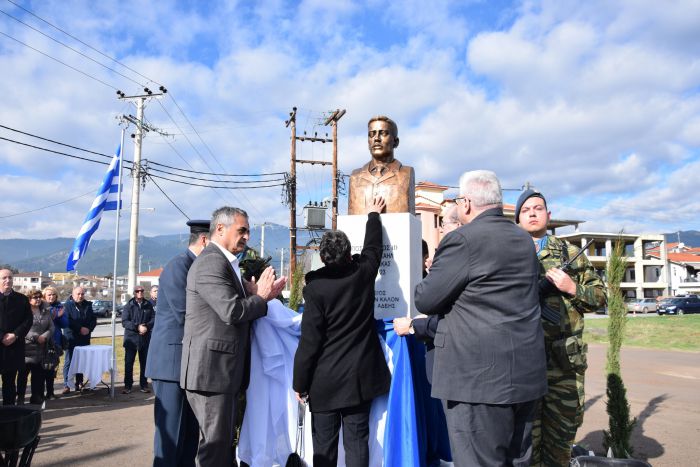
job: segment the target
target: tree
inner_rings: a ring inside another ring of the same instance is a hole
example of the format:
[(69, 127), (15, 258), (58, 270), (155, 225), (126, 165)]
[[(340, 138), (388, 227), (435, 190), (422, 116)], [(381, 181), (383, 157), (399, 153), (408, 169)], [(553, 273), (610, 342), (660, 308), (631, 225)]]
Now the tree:
[(615, 244), (608, 261), (606, 274), (608, 283), (608, 336), (609, 342), (606, 367), (607, 377), (607, 387), (606, 392), (608, 399), (606, 405), (609, 418), (609, 430), (604, 430), (604, 439), (603, 444), (606, 450), (611, 449), (615, 458), (627, 458), (631, 456), (633, 450), (630, 444), (630, 436), (637, 419), (629, 419), (630, 408), (626, 395), (626, 390), (621, 376), (620, 359), (620, 350), (624, 337), (624, 331), (627, 319), (626, 314), (626, 308), (620, 286), (626, 270), (627, 259), (624, 253), (624, 242), (619, 237)]
[(298, 311), (299, 306), (302, 301), (302, 295), (304, 272), (303, 266), (298, 261), (296, 267), (293, 272), (292, 277), (292, 282), (290, 291), (289, 306), (292, 310)]

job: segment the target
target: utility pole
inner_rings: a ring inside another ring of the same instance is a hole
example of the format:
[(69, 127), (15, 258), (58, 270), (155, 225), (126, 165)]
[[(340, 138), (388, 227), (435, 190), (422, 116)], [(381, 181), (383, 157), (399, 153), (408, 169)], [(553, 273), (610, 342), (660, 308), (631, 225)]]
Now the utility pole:
[(136, 101), (137, 113), (136, 117), (124, 115), (124, 118), (137, 126), (134, 138), (134, 156), (132, 174), (133, 179), (132, 190), (131, 217), (129, 243), (129, 256), (128, 271), (127, 294), (131, 296), (136, 284), (138, 249), (138, 234), (140, 194), (141, 184), (145, 182), (145, 171), (142, 170), (141, 159), (143, 132), (148, 131), (157, 130), (144, 123), (143, 118), (144, 110), (146, 99), (162, 96), (168, 91), (165, 87), (160, 86), (160, 93), (154, 93), (147, 88), (144, 88), (144, 94), (131, 96), (126, 96), (123, 92), (118, 90), (117, 93), (119, 99)]
[(286, 126), (291, 128), (291, 157), (289, 197), (290, 211), (290, 278), (296, 266), (296, 138), (296, 116), (297, 108), (293, 107), (289, 120), (286, 121)]
[(264, 253), (265, 247), (264, 245), (265, 241), (265, 228), (267, 224), (268, 223), (264, 223), (262, 224), (261, 225), (261, 247), (260, 256), (263, 257), (264, 257)]
[[(286, 201), (289, 205), (290, 209), (290, 263), (289, 274), (291, 278), (296, 268), (296, 252), (300, 249), (318, 249), (314, 247), (302, 246), (297, 246), (296, 205), (296, 164), (306, 164), (326, 166), (332, 166), (333, 174), (332, 179), (333, 183), (332, 188), (333, 194), (332, 221), (332, 225), (335, 230), (336, 226), (337, 216), (338, 181), (337, 160), (337, 121), (347, 112), (344, 110), (336, 110), (326, 119), (324, 125), (333, 124), (333, 139), (319, 137), (315, 134), (314, 136), (296, 136), (296, 114), (297, 108), (294, 106), (289, 119), (285, 121), (285, 126), (291, 128), (291, 154), (290, 179), (287, 184), (287, 197)], [(310, 142), (333, 143), (333, 161), (305, 160), (296, 158), (296, 140), (304, 142)]]
[(338, 179), (337, 156), (337, 122), (346, 112), (345, 108), (344, 110), (337, 109), (328, 117), (324, 123), (326, 126), (331, 123), (332, 129), (332, 140), (333, 144), (332, 165), (332, 228), (333, 230), (337, 229), (338, 203)]

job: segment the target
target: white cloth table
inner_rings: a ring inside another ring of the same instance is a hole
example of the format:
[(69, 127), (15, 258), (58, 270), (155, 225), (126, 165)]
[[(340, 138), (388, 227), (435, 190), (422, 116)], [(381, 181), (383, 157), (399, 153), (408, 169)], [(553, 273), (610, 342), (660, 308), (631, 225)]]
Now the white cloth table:
[[(102, 381), (102, 375), (111, 370), (112, 347), (108, 345), (91, 345), (75, 347), (74, 349), (68, 373), (68, 384), (71, 389), (76, 389), (73, 380), (73, 374), (82, 373), (84, 380), (88, 381), (90, 389), (95, 389), (98, 383)], [(115, 381), (116, 379), (116, 368), (115, 370)]]

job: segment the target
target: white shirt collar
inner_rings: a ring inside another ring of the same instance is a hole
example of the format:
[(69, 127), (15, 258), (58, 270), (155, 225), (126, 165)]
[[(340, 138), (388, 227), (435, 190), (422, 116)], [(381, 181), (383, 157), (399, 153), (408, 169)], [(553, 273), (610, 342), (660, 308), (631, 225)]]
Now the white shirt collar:
[(240, 270), (238, 257), (220, 245), (214, 240), (210, 241), (219, 248), (231, 264), (233, 269), (235, 273), (242, 285), (242, 279)]

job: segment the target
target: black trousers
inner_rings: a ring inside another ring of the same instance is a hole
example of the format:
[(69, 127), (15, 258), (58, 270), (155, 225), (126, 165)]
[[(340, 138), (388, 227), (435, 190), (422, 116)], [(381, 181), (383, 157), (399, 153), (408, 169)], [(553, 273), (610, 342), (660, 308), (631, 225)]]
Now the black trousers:
[(530, 465), (532, 450), (532, 427), (537, 401), (503, 405), (467, 403), (452, 401), (443, 401), (447, 422), (454, 467), (491, 466), (506, 466), (525, 467)]
[(125, 371), (124, 384), (127, 389), (131, 389), (134, 381), (133, 378), (133, 368), (137, 353), (138, 354), (140, 367), (139, 383), (141, 388), (144, 389), (148, 387), (147, 379), (145, 375), (148, 347), (143, 347), (138, 349), (131, 347), (125, 347)]
[(29, 374), (31, 373), (31, 392), (30, 403), (35, 404), (41, 404), (44, 399), (43, 395), (45, 371), (41, 364), (30, 363), (26, 363), (24, 369), (19, 371), (17, 382), (17, 396), (18, 402), (24, 402)]
[(371, 402), (366, 402), (360, 405), (326, 412), (312, 412), (312, 437), (314, 453), (313, 458), (313, 467), (333, 467), (337, 466), (339, 431), (342, 424), (343, 430), (343, 442), (345, 453), (346, 467), (367, 467), (369, 463), (369, 418)]
[(16, 368), (11, 370), (6, 370), (1, 372), (2, 387), (3, 405), (15, 405), (17, 390), (16, 383), (18, 372)]

